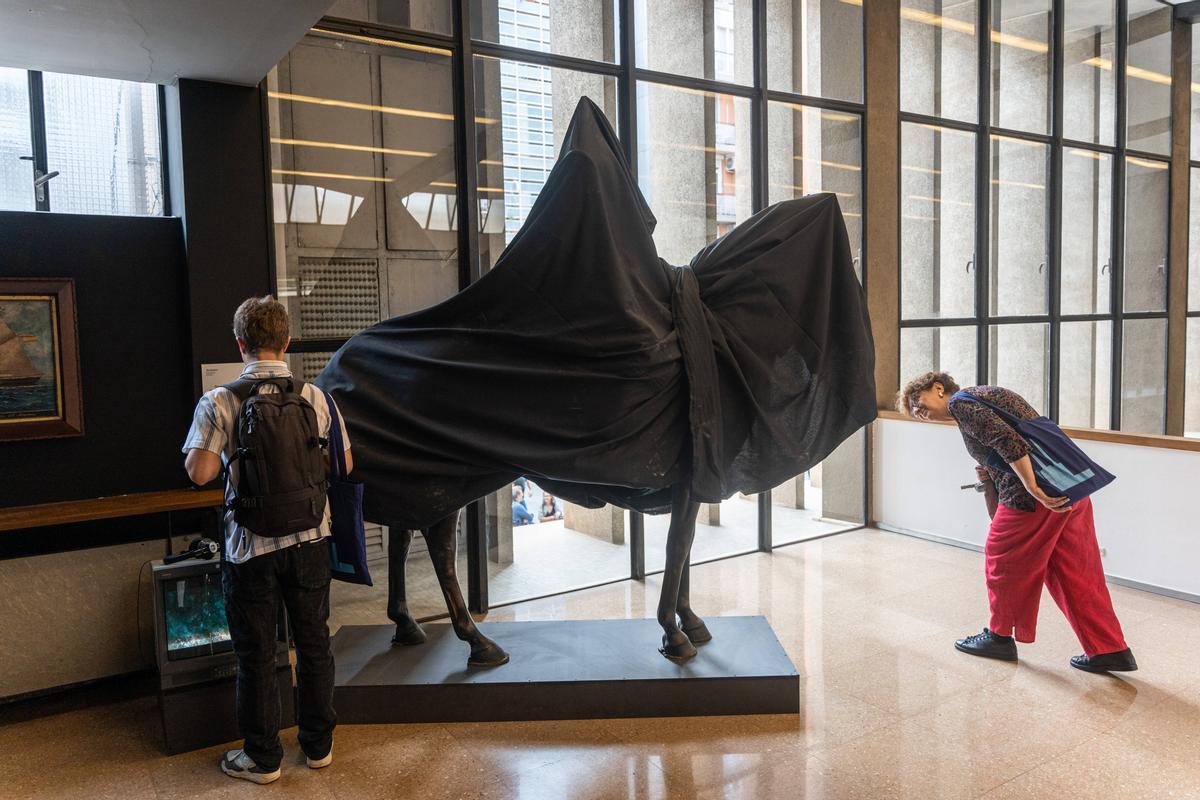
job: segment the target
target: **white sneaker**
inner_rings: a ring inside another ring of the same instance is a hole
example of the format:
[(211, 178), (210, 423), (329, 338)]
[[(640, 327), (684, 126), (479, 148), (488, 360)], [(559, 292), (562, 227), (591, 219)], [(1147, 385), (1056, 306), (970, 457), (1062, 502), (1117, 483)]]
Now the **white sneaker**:
[(306, 758), (307, 766), (312, 769), (320, 769), (329, 766), (333, 760), (332, 745), (329, 752), (325, 757), (318, 759)]
[(223, 772), (231, 777), (243, 779), (258, 784), (268, 784), (280, 779), (281, 771), (278, 767), (273, 771), (267, 771), (260, 767), (241, 749), (237, 749), (226, 752), (220, 760), (220, 767)]

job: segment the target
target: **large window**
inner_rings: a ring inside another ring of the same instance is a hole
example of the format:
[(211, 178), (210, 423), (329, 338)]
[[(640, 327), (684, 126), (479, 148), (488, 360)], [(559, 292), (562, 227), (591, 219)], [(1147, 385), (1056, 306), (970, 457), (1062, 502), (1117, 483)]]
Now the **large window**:
[[(654, 238), (661, 257), (679, 266), (767, 204), (818, 192), (832, 192), (842, 205), (858, 270), (863, 266), (863, 68), (861, 3), (802, 0), (771, 2), (760, 19), (743, 0), (471, 0), (465, 30), (456, 30), (451, 3), (341, 0), (268, 77), (277, 288), (296, 321), (290, 361), (303, 378), (313, 377), (346, 339), (380, 319), (430, 306), (460, 290), (494, 265), (525, 220), (546, 182), (579, 97), (587, 96), (600, 107), (624, 142), (626, 157), (658, 221)], [(460, 568), (467, 572), (466, 551), (485, 554), (468, 574), (473, 595), (495, 604), (661, 570), (668, 516), (644, 517), (612, 508), (585, 510), (548, 495), (534, 480), (524, 478), (481, 501), (480, 511), (463, 516)], [(701, 509), (693, 562), (722, 557), (862, 525), (864, 513), (864, 435), (858, 434), (818, 467), (761, 496), (737, 497)], [(409, 601), (419, 615), (440, 612), (441, 596), (427, 563), (417, 556), (409, 566)], [(342, 592), (335, 613), (352, 619), (362, 601)]]
[(1171, 9), (1153, 0), (1070, 3), (987, 0), (949, 5), (925, 0), (903, 0), (901, 12), (901, 379), (927, 369), (949, 370), (962, 384), (987, 383), (1007, 385), (1063, 424), (1162, 434), (1166, 424), (1166, 293)]
[(154, 85), (90, 77), (0, 68), (0, 210), (36, 210), (86, 214), (160, 215), (165, 211), (158, 91)]

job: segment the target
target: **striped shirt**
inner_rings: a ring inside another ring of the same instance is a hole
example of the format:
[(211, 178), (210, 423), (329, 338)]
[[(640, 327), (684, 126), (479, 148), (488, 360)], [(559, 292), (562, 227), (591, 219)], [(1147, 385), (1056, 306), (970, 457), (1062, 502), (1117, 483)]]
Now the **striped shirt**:
[[(235, 431), (240, 402), (230, 390), (219, 386), (201, 397), (196, 407), (192, 424), (183, 447), (184, 454), (193, 449), (201, 449), (217, 454), (227, 466), (235, 450)], [(315, 528), (280, 537), (257, 536), (237, 523), (231, 510), (226, 510), (224, 519), (226, 559), (233, 563), (243, 563), (254, 557), (306, 542), (315, 541), (330, 535), (330, 511), (327, 503), (322, 522)], [(331, 417), (324, 393), (311, 383), (304, 383), (301, 394), (315, 409), (320, 437), (329, 438)], [(258, 380), (268, 378), (291, 377), (291, 373), (285, 361), (263, 361), (250, 362), (241, 373), (241, 378)], [(229, 467), (230, 475), (225, 488), (226, 505), (233, 500), (238, 478), (238, 465), (236, 461)], [(339, 416), (345, 450), (351, 449), (344, 422)], [(274, 385), (265, 385), (259, 392), (278, 392)]]

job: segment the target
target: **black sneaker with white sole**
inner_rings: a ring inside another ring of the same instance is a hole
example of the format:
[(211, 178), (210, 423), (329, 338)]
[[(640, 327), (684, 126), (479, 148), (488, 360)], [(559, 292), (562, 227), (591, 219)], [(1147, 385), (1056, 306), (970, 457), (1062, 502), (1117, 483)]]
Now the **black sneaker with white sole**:
[(333, 762), (332, 746), (324, 758), (314, 759), (310, 757), (306, 757), (307, 766), (312, 769), (320, 769), (328, 766)]
[(259, 784), (269, 784), (279, 779), (282, 771), (278, 767), (271, 772), (260, 767), (241, 749), (227, 751), (220, 759), (220, 768), (226, 775)]

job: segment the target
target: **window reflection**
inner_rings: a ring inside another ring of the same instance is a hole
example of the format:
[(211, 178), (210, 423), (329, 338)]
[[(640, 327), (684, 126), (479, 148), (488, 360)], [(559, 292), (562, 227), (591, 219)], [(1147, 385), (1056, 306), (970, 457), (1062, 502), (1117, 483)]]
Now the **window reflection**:
[(902, 123), (901, 164), (901, 308), (902, 318), (965, 317), (975, 314), (975, 133), (915, 123)]
[(660, 0), (634, 0), (635, 49), (637, 66), (657, 71), (748, 85), (753, 82), (753, 41), (751, 4), (742, 0), (697, 0), (686, 2), (664, 2)]
[(991, 66), (992, 74), (992, 124), (1005, 128), (1043, 133), (1049, 131), (1051, 104), (1051, 42), (1053, 34), (1052, 2), (1047, 0), (992, 0)]
[(1115, 129), (1115, 81), (1112, 66), (1115, 60), (1116, 40), (1116, 4), (1110, 1), (1094, 3), (1064, 3), (1064, 103), (1063, 112), (1064, 136), (1072, 140), (1110, 145), (1114, 143)]
[[(1127, 103), (1127, 147), (1167, 155), (1170, 145), (1171, 27), (1172, 7), (1151, 0), (1128, 0), (1129, 17), (1127, 72), (1128, 80)], [(1098, 62), (1098, 66), (1112, 70), (1112, 66)]]
[(861, 279), (862, 218), (861, 116), (789, 104), (770, 102), (768, 112), (769, 179), (768, 198), (771, 203), (820, 192), (832, 192), (837, 196), (845, 221), (855, 260), (855, 267)]
[(1121, 386), (1121, 430), (1139, 433), (1163, 434), (1165, 424), (1167, 323), (1165, 318), (1124, 320)]
[(841, 0), (834, 2), (819, 0), (792, 0), (767, 4), (767, 56), (769, 89), (793, 93), (855, 101), (862, 100), (863, 42), (863, 0)]
[(903, 0), (900, 10), (901, 20), (901, 110), (956, 120), (975, 121), (978, 116), (978, 48), (976, 36), (978, 10), (975, 0), (953, 4), (947, 8), (940, 0)]
[(617, 43), (619, 28), (619, 3), (610, 0), (471, 0), (471, 27), (474, 38), (504, 45), (601, 61), (616, 62), (619, 49)]
[(1062, 425), (1087, 428), (1108, 429), (1111, 425), (1112, 321), (1093, 322), (1063, 322), (1061, 328), (1060, 381), (1058, 422)]
[(988, 384), (1004, 386), (1018, 393), (1043, 415), (1048, 412), (1049, 360), (1049, 326), (1045, 324), (1009, 324), (989, 326), (989, 365)]
[(1063, 156), (1061, 290), (1061, 309), (1063, 314), (1107, 313), (1111, 308), (1112, 266), (1111, 237), (1112, 159), (1110, 155), (1077, 148), (1065, 148)]
[(638, 174), (639, 186), (659, 221), (653, 237), (661, 257), (674, 264), (687, 264), (699, 250), (752, 214), (750, 101), (743, 98), (640, 82), (637, 92), (639, 133)]
[(1130, 156), (1126, 160), (1126, 215), (1125, 234), (1124, 307), (1126, 311), (1163, 311), (1166, 307), (1167, 233), (1169, 203), (1169, 167), (1167, 163)]
[[(556, 162), (561, 143), (580, 97), (586, 96), (599, 105), (615, 128), (616, 110), (616, 80), (611, 77), (487, 57), (476, 57), (477, 144), (478, 170), (481, 210), (480, 255), (486, 270), (491, 268), (524, 222)], [(485, 124), (486, 120), (499, 120), (499, 124)]]
[(1048, 199), (1047, 179), (1050, 150), (1048, 145), (994, 134), (991, 138), (992, 161), (991, 170), (991, 223), (990, 300), (992, 314), (1002, 316), (1046, 313), (1048, 305), (1049, 263), (1047, 235)]
[(293, 315), (293, 335), (298, 339), (347, 337), (381, 319), (426, 307), (457, 292), (457, 205), (450, 53), (446, 50), (393, 43), (373, 37), (318, 31), (305, 38), (268, 76), (274, 215), (276, 226), (278, 293)]

